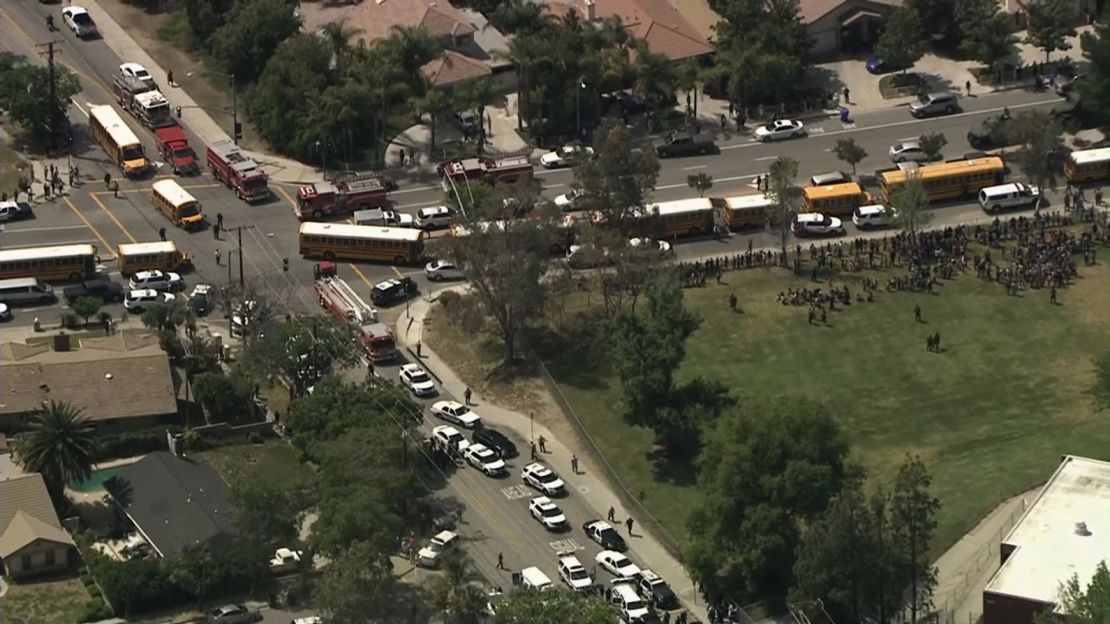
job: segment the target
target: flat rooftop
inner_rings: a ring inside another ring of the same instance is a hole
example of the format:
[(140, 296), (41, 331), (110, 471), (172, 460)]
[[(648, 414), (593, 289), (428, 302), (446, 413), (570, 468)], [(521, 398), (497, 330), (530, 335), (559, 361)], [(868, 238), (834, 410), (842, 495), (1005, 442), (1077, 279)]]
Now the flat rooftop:
[[(1110, 558), (1110, 462), (1066, 455), (1054, 474), (1002, 543), (1015, 549), (990, 581), (984, 591), (1048, 603), (1056, 603), (1060, 585), (1076, 575), (1082, 587), (1086, 587), (1099, 563)], [(1082, 535), (1077, 532), (1077, 523), (1085, 523), (1088, 535)]]

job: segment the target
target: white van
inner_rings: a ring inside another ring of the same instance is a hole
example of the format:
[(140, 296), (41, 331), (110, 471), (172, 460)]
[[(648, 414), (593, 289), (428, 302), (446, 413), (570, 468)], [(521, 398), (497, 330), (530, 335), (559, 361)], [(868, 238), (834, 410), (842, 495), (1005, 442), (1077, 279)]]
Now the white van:
[(40, 283), (37, 278), (30, 277), (0, 280), (0, 303), (4, 303), (10, 306), (30, 304), (49, 304), (54, 302), (56, 297), (50, 285)]
[(811, 177), (811, 186), (820, 186), (845, 183), (852, 182), (851, 177), (845, 173), (840, 171), (834, 171), (815, 175)]
[(853, 212), (852, 219), (855, 226), (861, 229), (866, 229), (878, 227), (882, 227), (890, 225), (890, 219), (885, 206), (876, 204), (857, 207)]
[(422, 208), (418, 211), (415, 222), (417, 228), (424, 229), (434, 229), (448, 227), (455, 221), (455, 214), (453, 210), (447, 206), (443, 205), (428, 207)]
[(617, 607), (625, 618), (631, 621), (634, 621), (647, 615), (650, 611), (646, 604), (634, 589), (632, 584), (622, 583), (614, 583), (608, 593), (609, 602)]
[(458, 536), (455, 532), (445, 530), (435, 535), (428, 544), (418, 552), (417, 563), (422, 566), (432, 568), (437, 567), (444, 557), (456, 548), (459, 540)]
[(1022, 207), (1035, 207), (1040, 200), (1041, 192), (1037, 186), (1033, 186), (1022, 183), (1011, 183), (983, 188), (979, 193), (979, 201), (983, 209), (988, 213), (992, 213), (1007, 209)]
[(532, 566), (525, 568), (521, 571), (521, 585), (526, 588), (535, 589), (541, 591), (546, 591), (554, 587), (551, 580), (537, 567)]

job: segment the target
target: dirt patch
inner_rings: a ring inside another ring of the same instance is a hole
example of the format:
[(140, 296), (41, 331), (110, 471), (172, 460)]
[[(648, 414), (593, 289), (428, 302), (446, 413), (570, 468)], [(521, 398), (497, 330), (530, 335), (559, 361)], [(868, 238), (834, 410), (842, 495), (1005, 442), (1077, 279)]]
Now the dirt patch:
[[(186, 38), (177, 34), (187, 31), (188, 27), (183, 12), (162, 12), (155, 9), (147, 9), (119, 0), (99, 0), (100, 7), (111, 16), (162, 69), (173, 72), (177, 86), (166, 88), (166, 95), (172, 103), (174, 90), (184, 90), (200, 106), (211, 110), (210, 116), (228, 135), (232, 134), (233, 118), (217, 111), (231, 111), (232, 93), (228, 79), (217, 75), (203, 75), (199, 73), (219, 69), (195, 52), (186, 49), (179, 42)], [(267, 146), (245, 117), (243, 101), (243, 85), (239, 85), (239, 118), (243, 125), (243, 137), (239, 145), (249, 150), (265, 150)], [(195, 76), (187, 76), (191, 72), (199, 72)]]
[(0, 133), (0, 191), (7, 193), (14, 198), (21, 175), (30, 176), (28, 163), (23, 160), (11, 145), (12, 139), (5, 133)]
[(554, 436), (568, 444), (577, 438), (575, 430), (567, 421), (542, 381), (538, 362), (530, 358), (522, 360), (510, 374), (501, 369), (503, 347), (499, 341), (489, 336), (473, 334), (448, 321), (440, 306), (435, 305), (429, 311), (423, 325), (423, 340), (450, 365), (453, 371), (484, 400), (529, 416), (552, 432)]

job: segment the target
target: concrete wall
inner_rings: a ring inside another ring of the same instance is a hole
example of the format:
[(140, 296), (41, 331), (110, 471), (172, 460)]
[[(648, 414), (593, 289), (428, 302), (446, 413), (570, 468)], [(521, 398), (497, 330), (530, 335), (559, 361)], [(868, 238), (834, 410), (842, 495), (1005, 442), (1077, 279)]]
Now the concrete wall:
[[(32, 543), (4, 560), (4, 566), (9, 576), (14, 579), (67, 569), (70, 564), (70, 554), (73, 549), (69, 546), (40, 540)], [(51, 565), (47, 565), (47, 552), (53, 552), (55, 562)], [(29, 561), (24, 560), (29, 557)]]
[(1026, 599), (1019, 597), (993, 593), (988, 591), (983, 591), (983, 609), (982, 624), (1032, 624), (1036, 615), (1045, 610), (1051, 608), (1052, 605)]

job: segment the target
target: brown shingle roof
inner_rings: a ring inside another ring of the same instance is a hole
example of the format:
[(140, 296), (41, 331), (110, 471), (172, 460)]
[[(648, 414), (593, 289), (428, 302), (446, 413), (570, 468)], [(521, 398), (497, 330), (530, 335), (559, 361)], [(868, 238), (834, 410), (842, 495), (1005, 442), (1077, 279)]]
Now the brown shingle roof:
[[(619, 17), (629, 31), (635, 36), (645, 40), (651, 52), (663, 55), (672, 60), (679, 60), (712, 54), (715, 48), (708, 43), (708, 36), (697, 29), (683, 16), (678, 7), (665, 0), (595, 0), (594, 11), (597, 18)], [(578, 0), (574, 7), (584, 19), (590, 14), (585, 0)]]
[(492, 71), (488, 65), (480, 61), (468, 57), (452, 50), (446, 50), (441, 58), (431, 61), (420, 69), (422, 75), (429, 85), (441, 87), (473, 79), (491, 75)]
[(897, 7), (903, 4), (902, 0), (872, 0), (868, 1), (854, 0), (800, 0), (799, 12), (804, 24), (811, 24), (832, 12), (842, 8), (847, 9), (854, 5), (865, 7), (869, 5), (885, 5), (891, 7)]
[(303, 5), (304, 26), (307, 31), (317, 31), (329, 22), (345, 19), (348, 27), (359, 30), (354, 39), (369, 43), (388, 37), (394, 27), (421, 27), (434, 36), (453, 36), (475, 32), (475, 27), (469, 23), (465, 16), (446, 0), (365, 0), (354, 6), (330, 7)]
[(177, 411), (176, 396), (167, 356), (156, 344), (129, 351), (120, 351), (90, 348), (66, 352), (49, 351), (17, 362), (0, 361), (0, 414), (20, 414), (34, 411), (49, 399), (69, 402), (84, 409), (84, 415), (91, 421), (172, 414)]
[(0, 481), (0, 558), (7, 557), (38, 538), (73, 545), (73, 540), (62, 528), (41, 475), (34, 473)]

